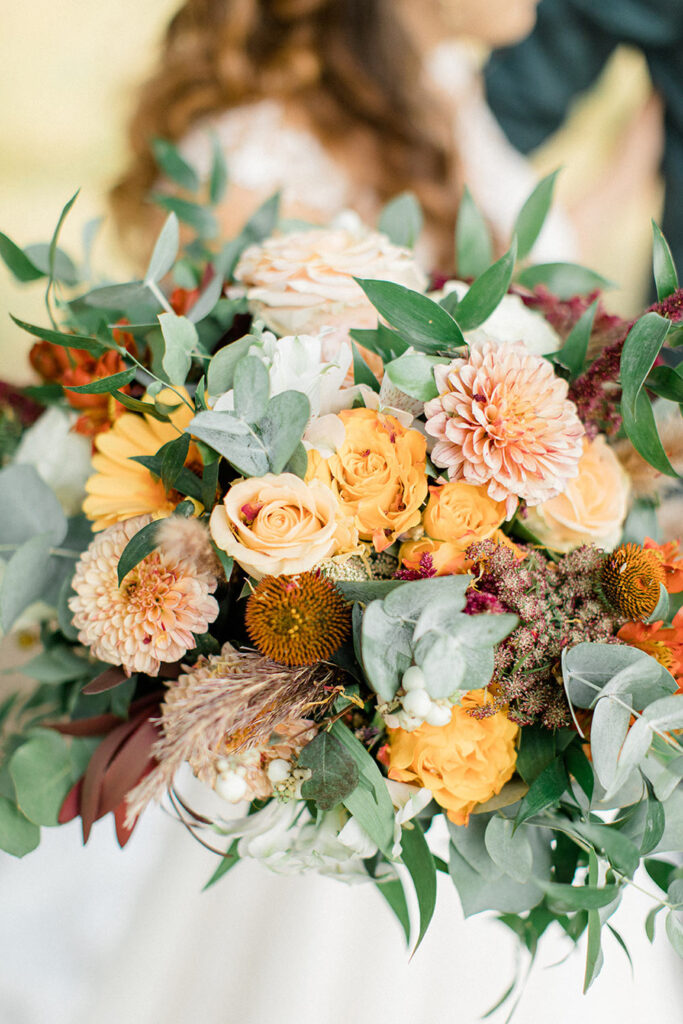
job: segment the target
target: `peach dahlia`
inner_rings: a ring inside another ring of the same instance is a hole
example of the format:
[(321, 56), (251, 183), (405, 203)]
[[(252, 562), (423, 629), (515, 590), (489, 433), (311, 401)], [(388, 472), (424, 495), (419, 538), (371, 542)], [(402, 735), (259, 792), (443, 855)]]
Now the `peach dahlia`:
[(550, 363), (541, 357), (529, 353), (521, 342), (501, 343), (486, 341), (472, 344), (468, 356), (434, 368), (435, 379), (440, 395), (425, 404), (426, 432), (437, 439), (431, 454), (434, 465), (446, 468), (450, 479), (486, 487), (490, 498), (505, 503), (508, 518), (513, 514), (520, 498), (530, 505), (537, 505), (561, 493), (569, 480), (577, 475), (584, 431), (573, 403), (567, 399), (567, 383), (556, 376)]

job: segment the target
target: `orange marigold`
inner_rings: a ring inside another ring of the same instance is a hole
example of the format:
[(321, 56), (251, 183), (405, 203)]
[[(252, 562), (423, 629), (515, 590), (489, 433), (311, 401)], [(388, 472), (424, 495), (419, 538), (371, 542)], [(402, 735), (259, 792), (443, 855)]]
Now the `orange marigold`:
[(660, 587), (665, 581), (665, 573), (661, 561), (654, 552), (632, 543), (622, 545), (610, 554), (606, 555), (601, 567), (600, 580), (605, 597), (612, 606), (626, 618), (634, 620), (645, 620), (655, 611), (660, 595)]
[(665, 629), (662, 621), (649, 624), (638, 622), (627, 622), (618, 632), (618, 638), (626, 643), (643, 651), (655, 659), (674, 676), (678, 684), (679, 692), (683, 692), (683, 609), (680, 609), (674, 617), (671, 627)]
[(245, 622), (248, 635), (259, 651), (271, 660), (287, 665), (311, 665), (329, 658), (339, 647), (350, 633), (351, 608), (330, 579), (313, 570), (296, 576), (267, 576), (261, 580), (247, 602)]
[(656, 554), (662, 563), (665, 575), (664, 584), (669, 593), (678, 593), (683, 591), (683, 554), (680, 547), (680, 540), (676, 539), (660, 545), (650, 538), (645, 538), (644, 547)]

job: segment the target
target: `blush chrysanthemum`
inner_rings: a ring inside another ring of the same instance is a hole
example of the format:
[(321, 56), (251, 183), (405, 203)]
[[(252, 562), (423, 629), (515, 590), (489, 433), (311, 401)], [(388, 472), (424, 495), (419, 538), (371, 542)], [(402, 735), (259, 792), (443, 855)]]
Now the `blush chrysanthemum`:
[(123, 550), (134, 535), (151, 520), (152, 516), (138, 516), (108, 528), (95, 538), (78, 562), (72, 584), (75, 594), (69, 601), (79, 641), (91, 649), (95, 656), (113, 665), (122, 665), (127, 673), (140, 672), (155, 676), (162, 662), (175, 662), (196, 645), (195, 634), (203, 634), (218, 614), (218, 605), (212, 594), (218, 582), (212, 573), (198, 569), (189, 560), (174, 558), (157, 548), (130, 571), (119, 586), (117, 576), (118, 563)]
[(514, 512), (519, 498), (531, 505), (537, 505), (561, 493), (570, 479), (577, 475), (584, 431), (573, 403), (567, 399), (567, 383), (554, 374), (551, 364), (540, 356), (530, 354), (521, 342), (499, 344), (487, 341), (471, 345), (469, 357), (455, 359), (449, 365), (435, 366), (434, 373), (440, 395), (425, 404), (426, 432), (437, 439), (430, 457), (436, 466), (447, 468), (449, 479), (487, 487), (489, 496), (497, 501), (505, 501), (508, 519)]

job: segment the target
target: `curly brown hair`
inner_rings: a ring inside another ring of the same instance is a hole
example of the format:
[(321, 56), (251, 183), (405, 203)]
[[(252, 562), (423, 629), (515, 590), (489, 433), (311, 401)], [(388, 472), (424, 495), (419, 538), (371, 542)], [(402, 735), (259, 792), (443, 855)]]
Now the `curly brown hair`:
[(143, 227), (151, 212), (144, 202), (159, 173), (151, 147), (151, 139), (181, 140), (199, 119), (239, 105), (270, 97), (292, 102), (307, 115), (315, 132), (330, 147), (339, 147), (361, 136), (373, 146), (364, 184), (372, 186), (383, 202), (404, 189), (413, 189), (422, 203), (428, 224), (445, 253), (452, 250), (452, 232), (459, 198), (460, 179), (449, 127), (437, 101), (422, 88), (422, 64), (395, 12), (395, 0), (187, 0), (168, 26), (157, 70), (141, 91), (129, 132), (133, 158), (128, 170), (112, 190), (111, 199), (117, 222), (123, 230)]

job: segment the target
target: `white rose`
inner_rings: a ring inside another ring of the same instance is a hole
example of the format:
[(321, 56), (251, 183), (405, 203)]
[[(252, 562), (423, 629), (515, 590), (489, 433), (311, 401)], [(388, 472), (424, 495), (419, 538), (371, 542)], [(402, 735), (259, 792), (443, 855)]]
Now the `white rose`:
[[(539, 312), (527, 308), (519, 296), (511, 294), (505, 294), (493, 312), (479, 327), (465, 334), (467, 341), (494, 340), (501, 342), (512, 342), (521, 340), (529, 352), (536, 355), (544, 355), (558, 350), (562, 345), (562, 340), (555, 330)], [(469, 286), (462, 281), (455, 280), (446, 282), (441, 291), (430, 296), (437, 301), (455, 291), (460, 301), (469, 290)]]

